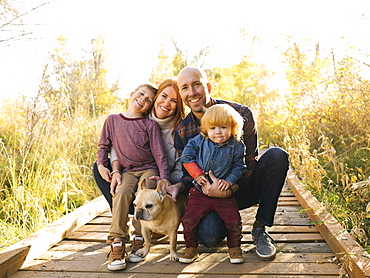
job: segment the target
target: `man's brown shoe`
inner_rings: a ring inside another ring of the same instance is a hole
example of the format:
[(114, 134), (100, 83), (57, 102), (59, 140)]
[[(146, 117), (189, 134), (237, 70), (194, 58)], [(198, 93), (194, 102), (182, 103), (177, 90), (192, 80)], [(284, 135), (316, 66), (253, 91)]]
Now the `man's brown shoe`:
[(179, 262), (184, 263), (191, 263), (196, 259), (198, 258), (198, 249), (196, 248), (190, 247), (186, 247), (188, 248), (185, 248), (183, 255), (179, 258)]

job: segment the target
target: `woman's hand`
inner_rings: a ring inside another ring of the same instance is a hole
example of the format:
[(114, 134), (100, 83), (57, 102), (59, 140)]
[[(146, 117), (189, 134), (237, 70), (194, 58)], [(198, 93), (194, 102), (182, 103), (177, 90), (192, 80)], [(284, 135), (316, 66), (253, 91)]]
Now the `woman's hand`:
[(150, 177), (149, 178), (149, 179), (154, 180), (156, 180), (158, 184), (158, 182), (162, 179), (158, 176), (152, 176)]
[(99, 174), (100, 174), (103, 179), (110, 183), (111, 181), (111, 177), (112, 179), (110, 172), (110, 170), (102, 164), (101, 163), (98, 167)]
[(178, 198), (179, 193), (183, 191), (185, 187), (183, 183), (182, 182), (178, 182), (178, 183), (171, 185), (167, 187), (167, 193), (169, 193), (172, 197), (175, 202), (177, 201), (177, 196)]

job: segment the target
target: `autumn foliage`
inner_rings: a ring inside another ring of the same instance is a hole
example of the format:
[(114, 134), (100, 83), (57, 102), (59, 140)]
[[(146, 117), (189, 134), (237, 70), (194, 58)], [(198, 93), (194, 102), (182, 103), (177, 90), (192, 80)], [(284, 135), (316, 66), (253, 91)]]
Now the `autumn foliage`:
[[(250, 55), (243, 57), (239, 63), (226, 68), (207, 69), (212, 88), (212, 97), (239, 102), (251, 107), (258, 123), (260, 147), (281, 146), (289, 152), (291, 164), (298, 176), (326, 207), (364, 247), (369, 251), (370, 193), (370, 93), (369, 81), (362, 72), (369, 70), (369, 66), (349, 55), (337, 58), (333, 52), (327, 57), (321, 55), (319, 45), (313, 46), (315, 55), (307, 56), (300, 45), (292, 42), (282, 55), (285, 62), (286, 88), (270, 88), (269, 82), (274, 75), (264, 65), (256, 63)], [(104, 58), (104, 41), (101, 37), (92, 41), (91, 52), (80, 60), (74, 60), (64, 49), (65, 40), (60, 36), (58, 48), (51, 53), (49, 64), (45, 68), (39, 92), (32, 99), (20, 98), (4, 101), (0, 111), (0, 197), (2, 205), (0, 209), (0, 250), (95, 197), (99, 194), (92, 176), (91, 168), (96, 158), (97, 143), (102, 124), (107, 114), (125, 109), (125, 101), (117, 97), (118, 84), (107, 85)], [(198, 55), (189, 60), (175, 44), (175, 55), (170, 55), (161, 50), (158, 59), (158, 67), (154, 68), (150, 78), (154, 84), (168, 77), (176, 76), (180, 68), (187, 64), (202, 65), (207, 55), (207, 48), (201, 50)]]

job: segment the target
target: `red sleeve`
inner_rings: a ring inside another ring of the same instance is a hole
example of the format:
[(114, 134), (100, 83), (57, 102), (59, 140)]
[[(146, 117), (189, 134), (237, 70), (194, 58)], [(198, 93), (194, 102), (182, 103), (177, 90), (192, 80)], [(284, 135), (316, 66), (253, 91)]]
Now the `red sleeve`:
[(201, 175), (205, 175), (204, 171), (202, 171), (196, 162), (191, 162), (183, 164), (184, 168), (186, 169), (193, 179), (195, 179)]

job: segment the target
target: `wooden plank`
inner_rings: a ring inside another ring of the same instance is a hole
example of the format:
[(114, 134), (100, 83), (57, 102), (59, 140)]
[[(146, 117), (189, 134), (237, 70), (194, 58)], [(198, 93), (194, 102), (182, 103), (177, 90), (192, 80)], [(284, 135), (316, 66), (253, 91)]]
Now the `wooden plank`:
[(11, 275), (20, 269), (24, 262), (31, 247), (30, 245), (8, 251), (4, 251), (0, 252), (0, 278), (12, 276)]
[[(173, 278), (196, 278), (200, 276), (197, 274), (173, 274), (159, 273), (142, 273), (138, 274), (130, 272), (125, 272), (125, 270), (117, 273), (98, 273), (98, 277), (96, 273), (83, 273), (83, 278), (111, 278), (114, 274), (121, 278)], [(62, 278), (81, 278), (81, 272), (63, 272), (63, 276), (61, 276), (60, 272), (38, 271), (20, 271), (11, 277), (14, 278)], [(202, 274), (201, 277), (219, 278), (223, 278), (227, 277), (232, 278), (261, 278), (261, 275), (247, 274), (240, 274), (234, 275), (228, 274), (226, 277), (224, 274), (220, 275), (214, 274)], [(279, 275), (278, 278), (320, 278), (320, 276), (304, 275)], [(325, 275), (324, 278), (338, 278), (338, 274), (334, 275)], [(276, 278), (276, 275), (263, 275), (263, 278)]]
[[(300, 214), (298, 213), (290, 213), (284, 216), (280, 215), (276, 215), (274, 221), (274, 225), (301, 225), (303, 226), (308, 225), (312, 225), (312, 222), (308, 219), (304, 217), (300, 216)], [(110, 225), (111, 223), (111, 217), (97, 217), (89, 222), (89, 224), (97, 224)], [(254, 215), (255, 214), (251, 215), (246, 214), (242, 211), (240, 211), (241, 214), (243, 218), (243, 224), (253, 224), (255, 220)]]
[[(297, 204), (298, 205), (294, 206), (285, 205), (285, 203), (283, 203), (277, 207), (276, 212), (295, 212), (300, 213), (305, 216), (304, 212), (305, 211), (301, 208), (297, 198)], [(98, 219), (102, 218), (103, 219), (111, 218), (111, 212), (107, 210), (96, 217)], [(256, 213), (258, 209), (258, 206), (252, 206), (252, 207), (241, 210), (242, 211), (248, 213)], [(131, 218), (134, 216), (130, 215), (128, 216)]]
[[(58, 244), (51, 248), (50, 251), (64, 251), (79, 252), (77, 251), (93, 252), (97, 251), (105, 253), (109, 253), (109, 247), (106, 243), (98, 242), (88, 242), (69, 240), (63, 240)], [(279, 242), (275, 244), (278, 252), (289, 253), (325, 253), (332, 252), (330, 248), (326, 243), (322, 242), (316, 243), (318, 242), (302, 243), (299, 244), (295, 243), (283, 242)], [(227, 248), (225, 244), (222, 244), (218, 246), (213, 248), (207, 248), (200, 245), (199, 248), (199, 252), (227, 252)], [(246, 252), (255, 252), (255, 244), (242, 244), (242, 249)], [(163, 247), (163, 244), (156, 244), (151, 248), (158, 248)], [(178, 244), (177, 249), (178, 251), (185, 246), (182, 244)], [(125, 246), (129, 247), (130, 243)]]
[(73, 233), (73, 231), (77, 229), (94, 218), (101, 213), (109, 209), (108, 205), (102, 195), (90, 202), (57, 220), (52, 223), (47, 225), (38, 231), (4, 250), (5, 252), (30, 245), (31, 247), (25, 260), (26, 263), (36, 258), (48, 250), (52, 246), (56, 244), (66, 237)]
[(343, 264), (345, 268), (351, 277), (363, 277), (370, 276), (370, 257), (356, 241), (338, 222), (334, 217), (330, 215), (317, 199), (310, 193), (298, 179), (292, 170), (289, 170), (287, 179), (288, 185), (292, 188), (300, 203), (309, 217), (315, 224), (317, 228), (326, 241), (338, 258)]
[(288, 201), (286, 202), (293, 201), (297, 201), (297, 198), (295, 196), (291, 196), (287, 197), (281, 196), (281, 198), (280, 196), (278, 200), (279, 202), (283, 202)]
[[(275, 233), (271, 235), (275, 242), (323, 242), (324, 240), (320, 233)], [(70, 240), (86, 241), (99, 242), (105, 242), (107, 238), (107, 234), (95, 232), (84, 232), (76, 231), (67, 238)], [(246, 234), (242, 234), (242, 243), (253, 242), (252, 237), (250, 233)], [(152, 239), (153, 244), (160, 242), (160, 243), (164, 243), (164, 242), (168, 243), (168, 237), (166, 236), (160, 239)], [(177, 234), (177, 243), (183, 243), (184, 239), (183, 234)]]
[[(268, 228), (268, 232), (271, 234), (276, 233), (309, 233), (318, 232), (317, 228), (314, 226), (282, 226), (276, 225)], [(103, 233), (107, 234), (109, 231), (109, 225), (91, 225), (87, 224), (78, 229), (77, 232), (88, 232)], [(243, 225), (243, 233), (250, 233), (252, 229), (252, 225)], [(178, 231), (178, 232), (182, 232), (182, 229)]]
[[(249, 261), (248, 257), (255, 254), (246, 254), (247, 258), (245, 264), (233, 265), (230, 264), (227, 254), (207, 253), (202, 253), (196, 261), (191, 264), (183, 264), (169, 261), (169, 253), (149, 253), (145, 261), (140, 263), (128, 263), (127, 268), (122, 272), (127, 273), (154, 273), (158, 274), (162, 273), (169, 274), (196, 274), (200, 275), (205, 274), (230, 275), (240, 275), (241, 273), (271, 275), (294, 275), (298, 273), (302, 275), (338, 275), (340, 271), (340, 267), (334, 263), (312, 262), (295, 262), (287, 261), (283, 263), (272, 261), (265, 262), (257, 260)], [(79, 270), (84, 273), (106, 273), (110, 271), (107, 268), (107, 261), (103, 258), (103, 254), (99, 253), (97, 254), (90, 254), (90, 259), (82, 263), (78, 260), (60, 261), (47, 261), (41, 260), (33, 261), (31, 265), (23, 270), (60, 271), (66, 272)]]
[[(89, 252), (79, 251), (75, 252), (71, 251), (48, 251), (38, 258), (38, 260), (46, 260), (44, 261), (52, 260), (69, 261), (74, 260), (83, 261), (96, 260), (98, 256), (100, 261), (106, 260), (106, 253), (99, 250), (100, 251)], [(324, 263), (333, 262), (333, 256), (335, 259), (334, 253), (279, 253), (274, 262), (286, 263), (287, 262), (301, 262)], [(168, 253), (169, 251), (169, 245), (158, 245), (151, 249), (150, 253), (157, 253), (155, 254)], [(227, 248), (221, 248), (217, 250), (217, 253), (213, 251), (213, 258), (223, 260), (227, 252)], [(255, 261), (256, 262), (260, 261), (254, 253), (248, 252), (243, 255), (245, 259), (249, 262)], [(104, 251), (108, 251), (109, 249), (105, 247)], [(201, 252), (199, 253), (206, 253), (210, 254), (211, 252)], [(183, 249), (179, 250), (182, 251)]]

